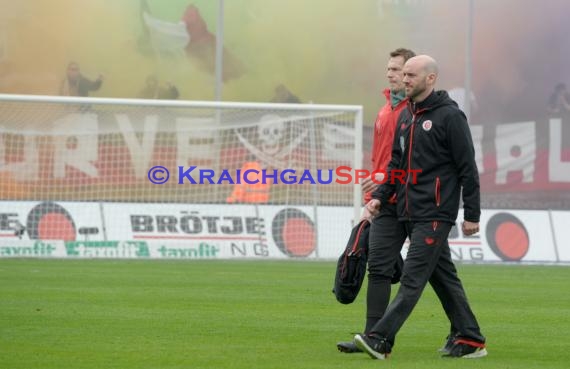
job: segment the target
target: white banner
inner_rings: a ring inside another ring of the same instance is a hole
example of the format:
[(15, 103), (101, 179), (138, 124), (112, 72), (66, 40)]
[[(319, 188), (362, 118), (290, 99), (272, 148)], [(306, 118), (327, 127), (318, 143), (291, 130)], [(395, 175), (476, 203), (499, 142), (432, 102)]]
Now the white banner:
[(559, 260), (566, 263), (570, 263), (570, 212), (556, 211), (551, 211), (552, 222), (552, 226), (556, 244), (558, 252), (558, 256)]
[(458, 217), (458, 226), (453, 228), (450, 234), (449, 241), (454, 261), (477, 262), (552, 262), (556, 261), (556, 252), (553, 241), (548, 213), (544, 211), (502, 210), (483, 210), (481, 216), (480, 232), (476, 236), (466, 237), (461, 234), (460, 221), (464, 218), (461, 211)]
[[(0, 202), (0, 257), (40, 257), (147, 259), (228, 259), (233, 258), (284, 259), (289, 258), (336, 259), (345, 248), (351, 229), (352, 207), (328, 207), (249, 205), (204, 205), (156, 204), (43, 202)], [(467, 238), (460, 233), (460, 225), (452, 228), (449, 239), (453, 259), (458, 262), (536, 262), (541, 263), (570, 262), (570, 212), (554, 211), (483, 210), (481, 218), (481, 233)], [(402, 251), (405, 256), (407, 244)]]
[[(315, 213), (315, 208), (309, 207), (277, 206), (233, 205), (129, 204), (104, 204), (104, 217), (106, 221), (108, 238), (119, 240), (143, 240), (153, 245), (158, 245), (158, 257), (163, 258), (191, 258), (198, 254), (215, 256), (221, 258), (284, 258), (288, 257), (331, 258), (337, 257), (351, 229), (350, 219), (352, 214), (352, 209), (347, 207), (321, 208)], [(317, 232), (318, 229), (335, 229), (335, 232)], [(316, 227), (317, 222), (328, 227)]]
[(48, 241), (30, 240), (10, 239), (4, 238), (0, 240), (0, 258), (62, 258), (67, 256), (65, 247), (63, 241)]
[(1, 240), (13, 241), (18, 239), (31, 240), (64, 240), (68, 241), (83, 240), (105, 240), (101, 217), (100, 207), (98, 203), (60, 202), (24, 202), (0, 201), (0, 242), (5, 243)]

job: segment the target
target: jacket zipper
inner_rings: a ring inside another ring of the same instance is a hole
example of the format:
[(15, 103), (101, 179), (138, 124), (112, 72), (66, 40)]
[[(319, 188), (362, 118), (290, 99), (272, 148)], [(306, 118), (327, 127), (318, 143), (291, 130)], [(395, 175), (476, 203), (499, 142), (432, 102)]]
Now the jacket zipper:
[(410, 131), (410, 138), (409, 143), (407, 172), (405, 188), (405, 207), (408, 218), (411, 218), (409, 207), (408, 194), (408, 190), (410, 178), (410, 173), (412, 157), (413, 142), (414, 136), (414, 132), (416, 121), (426, 109), (421, 109), (412, 114), (412, 125)]
[(440, 180), (440, 176), (436, 177), (435, 188), (435, 198), (436, 206), (439, 207), (440, 205), (440, 187), (441, 185)]
[(408, 151), (408, 157), (407, 174), (405, 188), (405, 206), (408, 217), (410, 217), (409, 205), (408, 196), (408, 187), (410, 174), (411, 162), (412, 150), (413, 140), (413, 136), (416, 116), (413, 113), (412, 118), (412, 125), (410, 129), (410, 135)]

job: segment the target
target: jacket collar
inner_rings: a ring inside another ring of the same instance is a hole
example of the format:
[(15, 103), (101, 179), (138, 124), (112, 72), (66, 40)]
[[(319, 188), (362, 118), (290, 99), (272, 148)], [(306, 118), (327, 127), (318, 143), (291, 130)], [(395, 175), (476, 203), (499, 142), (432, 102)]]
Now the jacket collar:
[(388, 88), (387, 88), (383, 90), (383, 95), (385, 96), (387, 104), (391, 106), (394, 110), (395, 109), (400, 106), (403, 105), (405, 106), (408, 102), (410, 100), (406, 97), (401, 101), (396, 105), (398, 106), (393, 107), (392, 106), (391, 94), (391, 90)]
[(413, 103), (410, 99), (410, 106), (412, 111), (415, 112), (427, 110), (431, 108), (436, 102), (439, 98), (435, 92), (435, 90), (431, 90), (433, 91), (422, 101), (418, 103)]

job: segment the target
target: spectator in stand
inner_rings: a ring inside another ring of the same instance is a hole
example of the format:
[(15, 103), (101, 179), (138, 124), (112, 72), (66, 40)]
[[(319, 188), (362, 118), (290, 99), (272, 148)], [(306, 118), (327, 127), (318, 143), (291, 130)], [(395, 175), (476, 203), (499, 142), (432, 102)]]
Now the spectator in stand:
[(273, 99), (272, 97), (271, 102), (276, 103), (297, 103), (297, 104), (301, 103), (301, 100), (295, 95), (283, 84), (279, 84), (275, 89)]
[(97, 91), (101, 86), (103, 81), (103, 77), (100, 73), (95, 81), (89, 80), (81, 74), (79, 64), (75, 62), (70, 62), (67, 67), (66, 76), (60, 87), (60, 95), (65, 96), (71, 96), (88, 97), (90, 91)]
[(552, 114), (557, 114), (570, 112), (570, 94), (568, 91), (565, 83), (560, 83), (555, 86), (555, 88), (549, 99), (548, 104), (548, 111)]
[(157, 99), (174, 100), (179, 97), (179, 92), (176, 86), (168, 82), (161, 86), (156, 75), (149, 75), (146, 80), (146, 84), (143, 88), (138, 95), (139, 98), (148, 99)]

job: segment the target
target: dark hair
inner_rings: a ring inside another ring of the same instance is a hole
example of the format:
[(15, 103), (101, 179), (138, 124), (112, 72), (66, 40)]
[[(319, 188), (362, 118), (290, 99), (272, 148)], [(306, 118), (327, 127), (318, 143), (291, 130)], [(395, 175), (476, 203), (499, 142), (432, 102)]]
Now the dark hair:
[(411, 58), (417, 55), (412, 51), (413, 50), (403, 48), (399, 48), (393, 51), (389, 54), (392, 58), (400, 56), (404, 58), (404, 61), (406, 61)]

